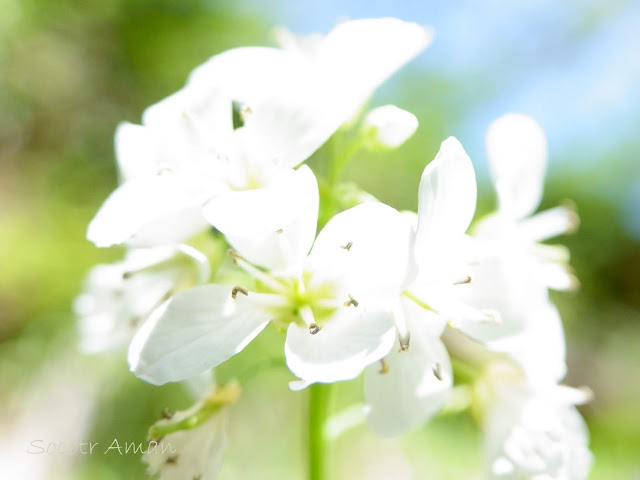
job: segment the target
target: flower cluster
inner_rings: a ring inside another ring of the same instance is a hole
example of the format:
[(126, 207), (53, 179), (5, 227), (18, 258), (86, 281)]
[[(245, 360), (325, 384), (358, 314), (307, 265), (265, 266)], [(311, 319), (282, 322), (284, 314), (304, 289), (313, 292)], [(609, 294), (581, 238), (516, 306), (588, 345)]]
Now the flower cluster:
[[(292, 376), (291, 390), (364, 377), (364, 415), (373, 431), (383, 436), (396, 436), (418, 427), (462, 395), (485, 433), (488, 478), (583, 479), (591, 462), (586, 429), (574, 406), (588, 400), (587, 392), (559, 385), (566, 371), (562, 324), (547, 289), (573, 289), (578, 283), (569, 268), (567, 248), (539, 243), (576, 228), (579, 219), (570, 204), (533, 215), (542, 195), (547, 153), (544, 133), (532, 118), (510, 113), (493, 122), (487, 134), (487, 151), (498, 198), (498, 211), (476, 223), (468, 233), (476, 208), (476, 179), (471, 160), (458, 140), (450, 136), (424, 170), (417, 194), (418, 212), (400, 212), (353, 186), (339, 183), (340, 171), (356, 150), (395, 149), (415, 132), (419, 122), (411, 113), (389, 105), (362, 112), (374, 89), (431, 43), (432, 31), (415, 24), (389, 18), (343, 22), (324, 37), (300, 38), (281, 30), (281, 48), (237, 48), (215, 56), (192, 72), (184, 88), (145, 110), (141, 125), (122, 123), (115, 133), (120, 183), (92, 220), (86, 236), (98, 246), (124, 245), (128, 252), (123, 262), (95, 267), (74, 307), (80, 317), (81, 344), (90, 352), (128, 346), (128, 360), (133, 374), (155, 385), (197, 378), (239, 353), (267, 327), (283, 332), (283, 355)], [(185, 446), (185, 455), (148, 461), (161, 478), (215, 478), (225, 442), (223, 412), (240, 396), (237, 383), (211, 387), (192, 409), (160, 422), (150, 430)], [(329, 139), (341, 136), (350, 143), (326, 162), (326, 174), (318, 178), (304, 162)]]

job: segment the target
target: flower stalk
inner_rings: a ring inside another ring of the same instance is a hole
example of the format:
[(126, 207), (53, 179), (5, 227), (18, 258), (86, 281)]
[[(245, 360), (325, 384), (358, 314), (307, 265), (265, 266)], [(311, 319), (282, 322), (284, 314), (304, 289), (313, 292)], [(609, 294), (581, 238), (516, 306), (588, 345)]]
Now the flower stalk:
[(317, 383), (310, 386), (308, 421), (308, 476), (309, 480), (325, 480), (329, 478), (328, 473), (328, 451), (329, 447), (328, 440), (326, 433), (325, 425), (329, 417), (331, 397), (331, 384), (323, 384)]

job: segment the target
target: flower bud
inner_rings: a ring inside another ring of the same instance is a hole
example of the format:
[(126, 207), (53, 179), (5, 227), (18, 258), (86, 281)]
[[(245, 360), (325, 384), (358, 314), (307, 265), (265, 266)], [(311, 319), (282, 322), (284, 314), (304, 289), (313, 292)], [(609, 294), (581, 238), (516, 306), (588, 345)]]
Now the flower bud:
[(386, 105), (372, 110), (368, 113), (364, 121), (364, 129), (367, 135), (371, 135), (372, 140), (370, 144), (370, 148), (396, 148), (403, 144), (415, 131), (418, 126), (418, 119), (411, 113), (392, 105)]

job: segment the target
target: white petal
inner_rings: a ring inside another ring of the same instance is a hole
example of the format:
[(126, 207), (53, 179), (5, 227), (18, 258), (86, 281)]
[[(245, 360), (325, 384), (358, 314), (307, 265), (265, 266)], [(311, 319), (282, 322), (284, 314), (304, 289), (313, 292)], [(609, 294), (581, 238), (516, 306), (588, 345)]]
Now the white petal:
[(234, 249), (253, 264), (264, 266), (271, 270), (283, 270), (301, 266), (311, 247), (316, 233), (319, 203), (319, 197), (317, 181), (313, 172), (304, 164), (297, 171), (287, 170), (272, 184), (262, 189), (229, 193), (211, 201), (205, 208), (209, 220), (226, 235), (227, 239)]
[(368, 297), (375, 296), (388, 297), (397, 295), (413, 277), (413, 264), (411, 255), (414, 237), (410, 219), (387, 205), (377, 202), (362, 204), (340, 213), (331, 219), (319, 234), (309, 257), (310, 270), (315, 273), (311, 280), (333, 279), (338, 280), (357, 301), (359, 296)]
[(570, 233), (574, 231), (578, 228), (580, 221), (579, 217), (573, 206), (567, 205), (564, 205), (543, 211), (535, 215), (520, 222), (519, 227), (524, 237), (534, 242), (540, 242), (566, 233)]
[(401, 351), (398, 342), (385, 359), (389, 371), (381, 374), (379, 365), (369, 366), (365, 373), (365, 397), (368, 407), (367, 419), (373, 431), (382, 436), (395, 436), (416, 428), (440, 410), (449, 395), (452, 384), (452, 369), (448, 354), (438, 335), (434, 335), (430, 323), (437, 325), (441, 323), (436, 315), (423, 311), (418, 318), (410, 315), (407, 319), (410, 334), (409, 350)]
[(394, 18), (381, 18), (377, 19), (362, 19), (344, 22), (338, 25), (323, 39), (316, 52), (316, 61), (325, 72), (329, 82), (334, 83), (353, 96), (351, 102), (360, 104), (369, 97), (374, 90), (401, 67), (429, 45), (433, 38), (433, 31), (414, 23), (405, 22)]
[(453, 137), (448, 137), (442, 144), (437, 156), (424, 170), (419, 188), (418, 223), (418, 229), (416, 237), (416, 254), (419, 258), (439, 254), (436, 250), (448, 244), (452, 239), (463, 234), (469, 226), (475, 211), (477, 191), (475, 174), (471, 161), (458, 140)]
[(173, 166), (208, 168), (218, 154), (224, 154), (228, 151), (230, 138), (233, 131), (232, 116), (232, 100), (222, 92), (208, 85), (187, 85), (175, 93), (146, 109), (143, 115), (143, 124), (154, 132), (163, 147), (162, 155), (169, 157)]
[(547, 160), (547, 144), (544, 132), (538, 123), (532, 118), (525, 115), (512, 113), (501, 116), (491, 124), (487, 132), (486, 145), (490, 168), (495, 182), (499, 200), (499, 209), (514, 218), (522, 218), (535, 211), (541, 200)]
[(132, 371), (141, 378), (151, 383), (159, 385), (163, 383), (182, 380), (198, 374), (221, 363), (240, 351), (265, 328), (270, 316), (252, 303), (253, 292), (248, 297), (239, 294), (234, 300), (231, 296), (231, 288), (219, 285), (205, 285), (182, 292), (172, 298), (166, 307), (156, 312), (143, 326), (136, 335), (130, 347), (128, 359)]
[(149, 245), (165, 243), (176, 243), (191, 236), (205, 228), (207, 224), (200, 213), (199, 200), (184, 188), (171, 173), (137, 179), (127, 182), (116, 189), (106, 200), (88, 227), (87, 238), (101, 248), (119, 244), (129, 240), (138, 245)]
[(285, 350), (287, 365), (294, 374), (309, 384), (316, 382), (327, 383), (355, 378), (361, 373), (366, 366), (378, 360), (387, 354), (394, 342), (395, 330), (391, 314), (381, 310), (366, 310), (361, 306), (356, 308), (352, 307), (342, 307), (332, 319), (324, 323), (316, 334), (311, 334), (308, 328), (291, 323), (288, 329)]
[(292, 169), (284, 169), (276, 173), (274, 178), (261, 187), (253, 189), (226, 192), (213, 198), (203, 208), (204, 214), (208, 221), (224, 234), (234, 237), (271, 234), (290, 225), (300, 215), (305, 213), (312, 216), (314, 212), (313, 198), (317, 196), (317, 184), (311, 171), (306, 166), (297, 171)]
[(524, 321), (524, 329), (518, 334), (487, 342), (487, 347), (492, 350), (505, 353), (515, 360), (522, 369), (529, 380), (533, 385), (555, 383), (561, 380), (566, 375), (566, 357), (565, 340), (562, 322), (557, 310), (550, 302), (546, 302), (536, 308), (527, 307), (522, 309), (528, 313), (523, 313)]
[(120, 175), (120, 180), (125, 181), (140, 177), (157, 174), (163, 167), (160, 161), (160, 157), (158, 153), (159, 146), (154, 135), (149, 129), (139, 125), (135, 125), (127, 122), (123, 122), (118, 125), (115, 134), (115, 149)]
[(371, 128), (375, 130), (375, 134), (376, 142), (385, 147), (392, 148), (396, 148), (404, 143), (414, 133), (418, 126), (418, 121), (414, 114), (392, 105), (387, 105), (373, 109), (368, 113), (364, 121), (365, 128)]

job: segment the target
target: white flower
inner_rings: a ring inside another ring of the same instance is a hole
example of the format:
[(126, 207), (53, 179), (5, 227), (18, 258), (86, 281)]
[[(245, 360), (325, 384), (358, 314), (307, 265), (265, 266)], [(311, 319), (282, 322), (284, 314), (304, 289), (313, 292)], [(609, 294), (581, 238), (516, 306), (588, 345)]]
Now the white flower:
[(506, 365), (496, 365), (491, 368), (481, 394), (483, 398), (483, 424), (488, 478), (506, 480), (581, 480), (587, 477), (592, 461), (592, 455), (588, 448), (588, 432), (583, 420), (574, 405), (588, 401), (588, 394), (580, 390), (553, 384), (534, 387), (516, 372)]
[(466, 267), (459, 248), (465, 239), (465, 232), (474, 214), (476, 198), (475, 174), (470, 160), (460, 143), (451, 136), (443, 143), (437, 156), (425, 169), (420, 183), (415, 256), (419, 275), (398, 301), (394, 314), (398, 330), (397, 346), (385, 359), (382, 368), (368, 367), (365, 379), (365, 394), (369, 424), (375, 432), (385, 436), (397, 435), (420, 425), (440, 409), (448, 397), (453, 381), (452, 369), (448, 354), (440, 338), (448, 320), (456, 320), (461, 316), (484, 319), (484, 314), (462, 304), (457, 299), (457, 290), (466, 285), (459, 285)]
[[(319, 43), (312, 56), (280, 49), (255, 47), (234, 49), (215, 56), (194, 71), (184, 89), (144, 111), (143, 126), (121, 125), (116, 136), (116, 149), (124, 183), (107, 199), (89, 227), (87, 237), (101, 247), (122, 243), (151, 244), (176, 242), (188, 237), (206, 225), (203, 216), (230, 239), (260, 236), (280, 230), (299, 215), (300, 207), (295, 200), (300, 188), (295, 167), (305, 160), (331, 136), (337, 128), (352, 116), (381, 83), (426, 46), (431, 38), (431, 32), (417, 25), (394, 19), (372, 19), (346, 22), (338, 26)], [(234, 107), (238, 122), (234, 125), (232, 111)]]
[(148, 472), (151, 476), (159, 473), (158, 480), (212, 480), (218, 477), (227, 443), (227, 426), (229, 406), (237, 400), (241, 391), (237, 383), (231, 383), (221, 387), (212, 387), (204, 398), (188, 410), (176, 412), (167, 419), (160, 420), (150, 428), (151, 440), (143, 456), (143, 461), (148, 464)]
[[(500, 267), (507, 277), (507, 283), (522, 285), (522, 280), (537, 282), (541, 287), (563, 290), (575, 288), (578, 284), (567, 265), (569, 254), (566, 248), (539, 244), (543, 241), (561, 234), (571, 232), (577, 227), (579, 220), (573, 208), (567, 205), (557, 207), (531, 216), (538, 206), (542, 196), (547, 159), (546, 139), (542, 128), (530, 117), (518, 114), (507, 114), (494, 121), (487, 131), (487, 154), (498, 197), (498, 212), (480, 222), (475, 229), (474, 236), (480, 240), (488, 253), (502, 260)], [(516, 293), (512, 297), (517, 303), (522, 294)]]
[(403, 144), (408, 138), (412, 136), (418, 126), (418, 119), (411, 113), (392, 105), (386, 105), (374, 109), (369, 112), (365, 118), (364, 123), (365, 132), (371, 132), (373, 138), (372, 143), (372, 147), (380, 146), (386, 148), (396, 148)]
[(130, 341), (138, 327), (144, 322), (151, 312), (178, 291), (207, 281), (209, 276), (209, 265), (206, 257), (193, 248), (183, 245), (179, 247), (161, 247), (129, 250), (124, 260), (113, 264), (98, 265), (92, 269), (87, 278), (83, 292), (74, 301), (74, 310), (79, 319), (80, 348), (89, 353), (102, 352), (124, 347)]
[[(546, 140), (541, 127), (530, 117), (517, 114), (508, 114), (498, 119), (490, 126), (487, 136), (487, 150), (499, 200), (498, 212), (477, 223), (473, 233), (478, 257), (474, 265), (470, 266), (469, 274), (473, 280), (473, 288), (464, 290), (465, 302), (481, 310), (494, 310), (500, 322), (471, 322), (463, 320), (459, 326), (466, 333), (483, 342), (492, 350), (507, 353), (528, 372), (533, 371), (528, 365), (536, 362), (536, 377), (558, 382), (566, 372), (563, 326), (557, 311), (548, 299), (548, 288), (570, 288), (577, 283), (567, 266), (569, 254), (565, 247), (544, 245), (539, 242), (574, 228), (578, 220), (574, 211), (567, 207), (557, 207), (527, 218), (538, 206), (542, 193), (546, 160)], [(540, 356), (543, 344), (546, 354)]]
[[(129, 362), (135, 374), (152, 383), (158, 384), (185, 379), (217, 365), (239, 352), (272, 320), (282, 329), (287, 329), (285, 351), (288, 367), (307, 385), (314, 382), (330, 382), (354, 378), (368, 365), (386, 355), (394, 342), (395, 330), (391, 309), (394, 301), (406, 285), (410, 275), (409, 253), (413, 240), (412, 228), (403, 215), (382, 203), (366, 203), (336, 215), (319, 234), (308, 257), (316, 226), (317, 216), (294, 222), (291, 232), (273, 233), (283, 241), (265, 244), (274, 250), (271, 255), (287, 259), (290, 263), (278, 271), (264, 272), (245, 260), (242, 248), (234, 257), (236, 263), (256, 278), (256, 289), (245, 286), (204, 285), (174, 296), (163, 311), (157, 312), (136, 335), (129, 350)], [(317, 183), (312, 193), (318, 197)]]

